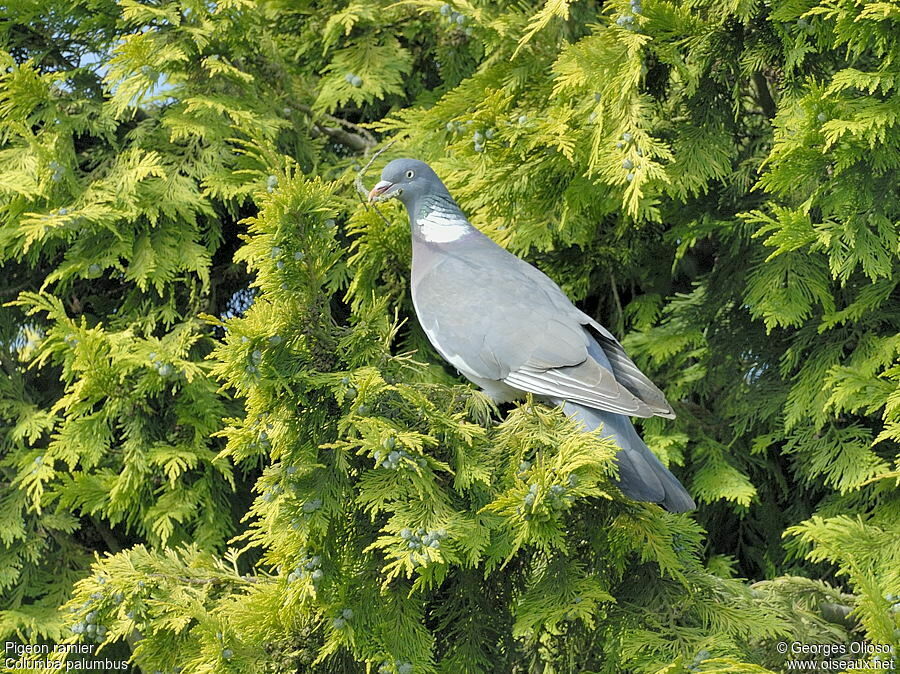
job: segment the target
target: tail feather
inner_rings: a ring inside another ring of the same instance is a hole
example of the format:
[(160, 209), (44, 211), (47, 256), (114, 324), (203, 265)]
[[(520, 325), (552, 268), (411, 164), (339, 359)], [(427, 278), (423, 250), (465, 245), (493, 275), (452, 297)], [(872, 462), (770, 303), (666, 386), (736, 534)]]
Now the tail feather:
[(638, 435), (628, 417), (587, 407), (576, 403), (557, 400), (567, 415), (581, 421), (589, 432), (599, 429), (600, 436), (611, 438), (621, 449), (617, 455), (619, 466), (619, 477), (618, 484), (622, 492), (634, 500), (659, 503), (669, 512), (685, 512), (696, 508), (695, 502), (677, 479), (652, 452)]

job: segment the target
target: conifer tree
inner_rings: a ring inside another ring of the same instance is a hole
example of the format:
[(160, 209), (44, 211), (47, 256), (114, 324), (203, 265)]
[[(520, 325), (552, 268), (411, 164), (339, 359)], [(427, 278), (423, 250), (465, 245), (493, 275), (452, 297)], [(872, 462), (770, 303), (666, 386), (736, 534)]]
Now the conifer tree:
[[(767, 672), (786, 667), (775, 642), (900, 644), (900, 362), (897, 82), (896, 8), (889, 3), (813, 2), (482, 2), (425, 0), (294, 3), (277, 0), (40, 0), (7, 4), (0, 39), (0, 641), (93, 643), (144, 672)], [(354, 181), (381, 141), (395, 140), (363, 178), (371, 183), (387, 159), (410, 155), (430, 162), (478, 228), (553, 277), (580, 306), (610, 328), (674, 403), (677, 420), (644, 420), (640, 431), (701, 504), (693, 516), (627, 500), (615, 487), (615, 448), (535, 399), (499, 408), (445, 366), (417, 326), (408, 295), (409, 235), (405, 214), (393, 203), (374, 210), (361, 203)]]

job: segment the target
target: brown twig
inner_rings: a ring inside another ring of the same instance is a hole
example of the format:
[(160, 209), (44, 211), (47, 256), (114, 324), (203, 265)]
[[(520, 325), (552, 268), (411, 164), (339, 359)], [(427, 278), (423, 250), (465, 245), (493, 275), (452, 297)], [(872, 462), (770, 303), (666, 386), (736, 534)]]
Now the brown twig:
[(367, 164), (358, 172), (354, 182), (357, 192), (363, 205), (368, 209), (370, 205), (375, 210), (388, 226), (393, 225), (377, 207), (374, 203), (370, 204), (368, 200), (368, 192), (364, 186), (363, 179), (368, 170), (379, 156), (390, 148), (396, 141), (392, 140), (372, 155)]
[(616, 324), (615, 326), (620, 336), (624, 333), (624, 313), (617, 287), (615, 277), (612, 271), (610, 271), (610, 275), (611, 289), (617, 313)]

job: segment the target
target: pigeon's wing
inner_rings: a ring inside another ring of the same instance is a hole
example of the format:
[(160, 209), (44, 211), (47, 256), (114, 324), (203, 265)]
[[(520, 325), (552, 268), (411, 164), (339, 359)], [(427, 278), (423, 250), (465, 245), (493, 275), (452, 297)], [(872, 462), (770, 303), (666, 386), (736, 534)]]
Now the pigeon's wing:
[(609, 361), (609, 366), (615, 374), (617, 381), (643, 402), (658, 416), (669, 418), (675, 418), (675, 413), (662, 391), (646, 376), (628, 356), (619, 341), (605, 328), (595, 320), (582, 313), (586, 325), (593, 329), (593, 336)]
[(459, 241), (437, 253), (437, 261), (413, 282), (413, 298), (420, 322), (433, 345), (448, 361), (470, 379), (501, 381), (517, 389), (548, 397), (563, 398), (594, 408), (628, 415), (646, 417), (659, 413), (617, 380), (614, 368), (601, 363), (587, 352), (594, 339), (583, 324), (590, 322), (551, 280), (534, 267), (510, 254), (485, 237), (478, 236), (464, 242)]
[[(569, 299), (555, 283), (541, 271), (516, 257), (523, 267), (523, 272), (550, 297), (557, 306), (566, 306), (577, 314), (579, 323), (593, 328), (588, 338), (589, 351), (594, 355), (594, 359), (603, 367), (612, 371), (617, 382), (624, 387), (636, 398), (647, 406), (653, 415), (674, 419), (675, 414), (662, 391), (646, 376), (628, 356), (624, 349), (614, 335), (598, 322), (583, 312), (574, 307)], [(591, 342), (595, 342), (602, 350), (602, 355), (590, 348)]]

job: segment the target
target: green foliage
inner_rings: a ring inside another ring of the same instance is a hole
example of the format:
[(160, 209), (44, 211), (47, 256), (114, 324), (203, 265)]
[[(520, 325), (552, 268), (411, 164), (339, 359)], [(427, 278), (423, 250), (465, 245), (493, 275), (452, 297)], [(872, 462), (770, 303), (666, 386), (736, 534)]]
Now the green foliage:
[[(237, 0), (41, 0), (9, 4), (0, 41), (0, 640), (96, 642), (146, 671), (219, 672), (767, 672), (786, 668), (775, 642), (900, 644), (900, 452), (900, 305), (897, 298), (900, 207), (895, 191), (899, 154), (896, 10), (890, 3), (814, 2), (441, 2), (426, 0), (303, 3)], [(478, 228), (550, 274), (584, 308), (612, 329), (673, 402), (677, 420), (643, 420), (640, 431), (701, 503), (695, 516), (675, 516), (625, 499), (614, 487), (614, 448), (534, 399), (501, 410), (443, 366), (415, 321), (408, 295), (409, 237), (404, 213), (392, 203), (375, 212), (359, 204), (352, 180), (380, 139), (398, 141), (366, 177), (395, 155), (429, 160)]]

